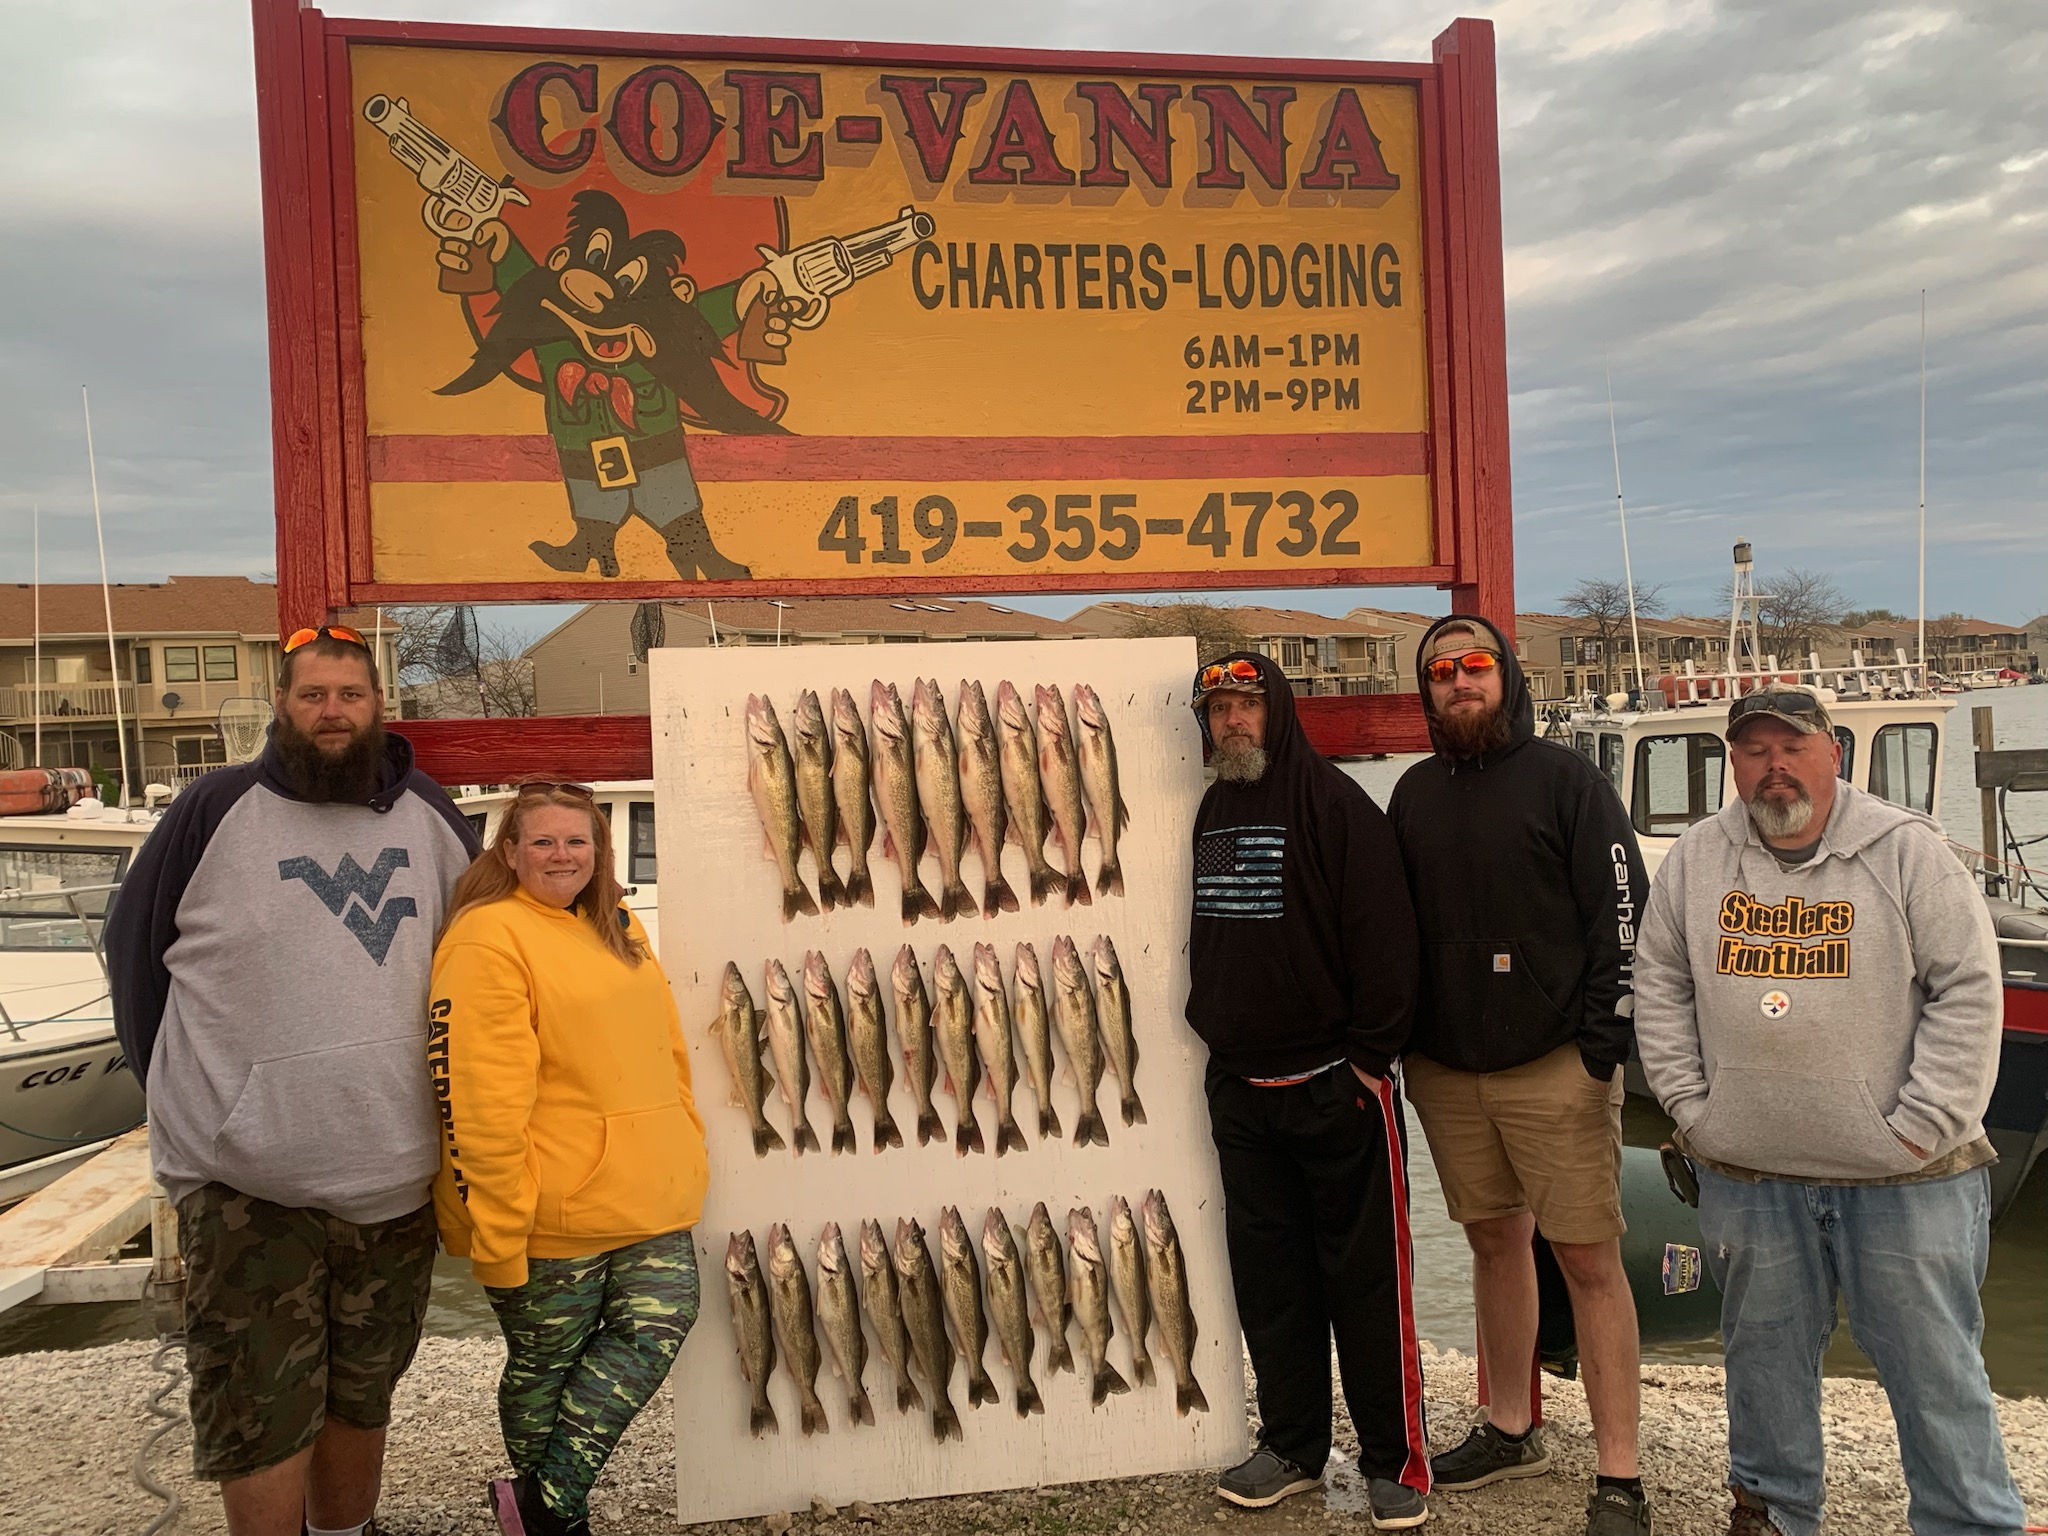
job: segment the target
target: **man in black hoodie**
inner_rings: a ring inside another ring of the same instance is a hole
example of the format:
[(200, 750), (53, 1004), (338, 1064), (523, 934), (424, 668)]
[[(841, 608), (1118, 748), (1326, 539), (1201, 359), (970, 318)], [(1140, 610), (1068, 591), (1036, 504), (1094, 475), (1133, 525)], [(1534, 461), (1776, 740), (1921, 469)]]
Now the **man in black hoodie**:
[(1205, 1085), (1226, 1202), (1226, 1228), (1237, 1307), (1257, 1379), (1263, 1434), (1254, 1456), (1219, 1479), (1219, 1496), (1245, 1507), (1264, 1507), (1320, 1483), (1331, 1442), (1330, 1346), (1333, 1334), (1376, 1529), (1410, 1528), (1426, 1521), (1430, 1472), (1412, 1297), (1405, 1144), (1391, 1064), (1407, 1042), (1417, 977), (1415, 926), (1397, 847), (1387, 820), (1359, 785), (1317, 755), (1300, 731), (1288, 682), (1269, 658), (1240, 653), (1200, 669), (1193, 703), (1218, 774), (1196, 815), (1188, 1020), (1211, 1050)]
[(1598, 1481), (1588, 1509), (1588, 1536), (1650, 1536), (1651, 1517), (1636, 1466), (1639, 1354), (1635, 1309), (1620, 1258), (1621, 1067), (1631, 1051), (1635, 926), (1649, 887), (1629, 819), (1608, 780), (1578, 752), (1534, 737), (1533, 705), (1512, 648), (1485, 619), (1453, 614), (1427, 631), (1418, 650), (1418, 679), (1436, 753), (1406, 771), (1389, 803), (1422, 935), (1422, 989), (1403, 1071), (1453, 1218), (1463, 1225), (1474, 1255), (1474, 1287), (1482, 1354), (1491, 1396), (1488, 1421), (1433, 1463), (1437, 1487), (1453, 1492), (1546, 1471), (1550, 1464), (1527, 1392), (1539, 1327), (1533, 1236), (1548, 1240), (1569, 1286), (1598, 1454)]

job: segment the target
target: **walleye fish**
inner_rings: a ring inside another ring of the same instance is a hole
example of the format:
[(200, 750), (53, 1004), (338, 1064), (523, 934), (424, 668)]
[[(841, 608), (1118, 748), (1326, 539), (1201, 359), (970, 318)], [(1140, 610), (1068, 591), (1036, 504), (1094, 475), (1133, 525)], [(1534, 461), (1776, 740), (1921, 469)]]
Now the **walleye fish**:
[(1115, 1330), (1109, 1312), (1107, 1275), (1092, 1212), (1085, 1207), (1070, 1211), (1068, 1221), (1070, 1294), (1091, 1367), (1091, 1405), (1099, 1407), (1111, 1393), (1128, 1393), (1129, 1385), (1108, 1361), (1108, 1344)]
[(769, 1300), (784, 1369), (797, 1388), (801, 1403), (801, 1425), (804, 1436), (829, 1432), (829, 1424), (814, 1385), (822, 1361), (815, 1330), (812, 1300), (808, 1277), (785, 1224), (775, 1222), (768, 1231), (768, 1260)]
[(873, 747), (871, 769), (884, 827), (884, 856), (897, 862), (902, 878), (901, 914), (905, 926), (914, 925), (921, 916), (940, 916), (939, 906), (922, 884), (919, 867), (925, 846), (925, 823), (919, 800), (911, 726), (895, 686), (877, 680), (871, 684), (870, 719)]
[(1134, 1033), (1131, 999), (1110, 936), (1100, 934), (1091, 950), (1099, 1001), (1099, 1023), (1111, 1067), (1115, 1072), (1121, 1092), (1121, 1112), (1124, 1125), (1148, 1124), (1146, 1113), (1134, 1087), (1138, 1053)]
[(1002, 872), (1001, 857), (1008, 827), (1001, 768), (1001, 749), (981, 682), (965, 680), (960, 684), (956, 737), (959, 755), (958, 778), (965, 808), (984, 869), (983, 917), (994, 919), (1000, 911), (1018, 912), (1018, 901)]
[(893, 1258), (912, 1361), (932, 1395), (932, 1425), (935, 1441), (965, 1439), (948, 1391), (954, 1356), (943, 1319), (939, 1279), (930, 1257), (923, 1230), (914, 1219), (898, 1219)]
[(1108, 718), (1094, 689), (1085, 683), (1073, 686), (1074, 716), (1078, 729), (1077, 744), (1082, 784), (1090, 815), (1091, 826), (1100, 841), (1101, 861), (1096, 890), (1103, 895), (1123, 895), (1124, 881), (1118, 854), (1118, 839), (1131, 818), (1121, 796), (1116, 749)]
[(832, 689), (830, 699), (832, 747), (831, 783), (840, 839), (846, 843), (851, 855), (849, 871), (844, 883), (843, 905), (875, 905), (868, 855), (875, 833), (876, 820), (870, 784), (869, 751), (866, 730), (852, 695), (845, 689)]
[(974, 1032), (981, 1059), (985, 1066), (998, 1118), (996, 1156), (1002, 1156), (1008, 1149), (1029, 1150), (1014, 1115), (1013, 1096), (1018, 1077), (1008, 996), (993, 946), (977, 943), (973, 953), (974, 981)]
[(1064, 888), (1065, 877), (1051, 867), (1043, 852), (1049, 828), (1048, 814), (1038, 768), (1039, 747), (1030, 716), (1014, 686), (1006, 680), (999, 685), (996, 715), (1001, 773), (1009, 825), (1009, 836), (1023, 848), (1027, 862), (1030, 894), (1033, 905), (1041, 905), (1052, 894)]
[(769, 1081), (761, 1053), (760, 1016), (737, 966), (729, 961), (725, 968), (721, 991), (721, 1009), (713, 1025), (733, 1079), (735, 1100), (748, 1114), (756, 1157), (765, 1156), (770, 1149), (783, 1149), (785, 1144), (779, 1133), (766, 1119), (762, 1109)]
[(1091, 904), (1089, 886), (1081, 855), (1085, 818), (1079, 768), (1073, 738), (1062, 696), (1057, 688), (1040, 685), (1035, 690), (1039, 774), (1055, 835), (1062, 847), (1066, 873), (1066, 905)]
[(971, 1239), (955, 1207), (945, 1207), (941, 1213), (942, 1285), (945, 1310), (966, 1369), (970, 1408), (999, 1401), (997, 1390), (987, 1373), (983, 1356), (989, 1327), (983, 1307), (979, 1266)]
[(1042, 976), (1034, 946), (1022, 941), (1016, 947), (1013, 970), (1015, 984), (1014, 1009), (1026, 1072), (1038, 1101), (1038, 1122), (1041, 1138), (1060, 1138), (1062, 1129), (1051, 1099), (1053, 1067), (1049, 1017)]
[(750, 1431), (757, 1438), (765, 1431), (779, 1432), (779, 1423), (767, 1393), (767, 1383), (776, 1363), (776, 1349), (771, 1324), (768, 1291), (760, 1271), (751, 1231), (732, 1232), (725, 1261), (731, 1310), (743, 1375), (751, 1388)]
[(821, 1233), (817, 1251), (817, 1315), (848, 1391), (850, 1416), (853, 1423), (873, 1425), (876, 1419), (863, 1379), (867, 1356), (859, 1303), (851, 1268), (837, 1222), (827, 1222)]
[(780, 960), (770, 958), (764, 966), (768, 1042), (778, 1085), (792, 1118), (794, 1156), (821, 1149), (819, 1141), (808, 1120), (806, 1105), (810, 1077), (804, 1051), (804, 1030), (794, 989)]
[(1097, 1090), (1104, 1072), (1103, 1050), (1098, 1030), (1094, 994), (1072, 938), (1063, 935), (1055, 938), (1052, 955), (1054, 1016), (1080, 1096), (1079, 1113), (1072, 1140), (1076, 1146), (1109, 1144), (1106, 1126), (1097, 1101)]
[(1034, 1342), (1030, 1321), (1025, 1272), (1008, 1221), (999, 1209), (991, 1207), (986, 1214), (982, 1235), (982, 1248), (986, 1269), (989, 1310), (1004, 1358), (1015, 1378), (1015, 1402), (1018, 1418), (1046, 1411), (1031, 1371)]
[(948, 946), (940, 945), (934, 957), (934, 981), (936, 996), (933, 1029), (939, 1054), (945, 1065), (956, 1104), (956, 1156), (987, 1150), (973, 1107), (973, 1098), (981, 1075), (974, 1036), (973, 1009), (967, 985)]
[(1142, 1210), (1149, 1296), (1164, 1348), (1176, 1380), (1176, 1411), (1182, 1417), (1192, 1409), (1209, 1412), (1207, 1398), (1194, 1375), (1191, 1364), (1199, 1330), (1188, 1297), (1185, 1261), (1163, 1192), (1152, 1189), (1145, 1198)]
[(811, 1057), (815, 1060), (834, 1118), (831, 1150), (834, 1155), (855, 1150), (856, 1140), (849, 1109), (854, 1073), (848, 1053), (842, 1008), (829, 968), (821, 952), (809, 951), (802, 971), (805, 996), (805, 1030)]
[(897, 1032), (902, 1047), (907, 1077), (918, 1114), (917, 1131), (920, 1147), (944, 1138), (943, 1125), (931, 1101), (936, 1069), (931, 1004), (911, 945), (903, 944), (892, 967), (892, 985), (895, 996)]
[(919, 679), (914, 686), (911, 720), (913, 733), (915, 773), (919, 798), (940, 868), (942, 888), (937, 904), (941, 921), (951, 921), (955, 915), (972, 915), (976, 907), (961, 878), (960, 861), (967, 841), (968, 827), (958, 775), (958, 755), (943, 695), (936, 680)]
[(1109, 1258), (1111, 1282), (1130, 1347), (1133, 1373), (1138, 1385), (1150, 1385), (1156, 1377), (1146, 1346), (1150, 1317), (1144, 1257), (1140, 1236), (1128, 1202), (1120, 1195), (1113, 1197), (1110, 1211)]
[(873, 1148), (878, 1154), (886, 1147), (903, 1147), (903, 1138), (889, 1108), (888, 1099), (893, 1080), (885, 1014), (872, 958), (867, 948), (857, 950), (848, 972), (847, 987), (850, 1048), (859, 1083), (873, 1104)]
[(909, 1374), (908, 1341), (899, 1298), (896, 1274), (880, 1224), (872, 1219), (862, 1222), (860, 1244), (861, 1291), (864, 1314), (875, 1331), (884, 1356), (896, 1373), (899, 1414), (924, 1407), (924, 1400)]
[(783, 885), (782, 916), (786, 923), (799, 913), (819, 915), (819, 907), (799, 874), (797, 860), (804, 833), (799, 811), (794, 769), (788, 745), (770, 699), (764, 695), (749, 694), (744, 716), (748, 744), (749, 786), (758, 811), (770, 855), (778, 869)]
[(806, 841), (811, 848), (817, 868), (817, 896), (823, 911), (850, 904), (831, 861), (838, 840), (836, 810), (832, 782), (832, 741), (817, 693), (807, 689), (800, 692), (791, 722), (794, 739), (792, 751), (798, 804)]
[(1066, 1330), (1071, 1312), (1065, 1261), (1059, 1237), (1043, 1201), (1034, 1206), (1026, 1230), (1026, 1262), (1039, 1313), (1050, 1333), (1047, 1369), (1053, 1373), (1063, 1370), (1072, 1373), (1076, 1369)]

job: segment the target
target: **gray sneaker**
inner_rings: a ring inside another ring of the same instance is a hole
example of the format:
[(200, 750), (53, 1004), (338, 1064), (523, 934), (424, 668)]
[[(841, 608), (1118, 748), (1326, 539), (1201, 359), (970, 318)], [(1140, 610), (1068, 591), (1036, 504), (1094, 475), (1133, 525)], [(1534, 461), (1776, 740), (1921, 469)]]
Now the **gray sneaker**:
[(1286, 1497), (1320, 1486), (1323, 1480), (1320, 1475), (1261, 1446), (1246, 1461), (1219, 1476), (1216, 1490), (1219, 1497), (1245, 1508), (1264, 1508), (1276, 1504)]
[(1544, 1444), (1541, 1427), (1532, 1427), (1525, 1440), (1511, 1440), (1489, 1422), (1475, 1426), (1461, 1445), (1431, 1459), (1432, 1475), (1437, 1489), (1448, 1492), (1470, 1491), (1504, 1479), (1537, 1476), (1549, 1470), (1552, 1461)]
[(1653, 1526), (1651, 1511), (1646, 1499), (1637, 1497), (1623, 1489), (1611, 1487), (1598, 1487), (1588, 1502), (1587, 1536), (1652, 1536)]
[(1389, 1479), (1375, 1477), (1368, 1480), (1368, 1494), (1372, 1526), (1378, 1530), (1404, 1529), (1420, 1526), (1429, 1519), (1429, 1511), (1423, 1496), (1413, 1488)]

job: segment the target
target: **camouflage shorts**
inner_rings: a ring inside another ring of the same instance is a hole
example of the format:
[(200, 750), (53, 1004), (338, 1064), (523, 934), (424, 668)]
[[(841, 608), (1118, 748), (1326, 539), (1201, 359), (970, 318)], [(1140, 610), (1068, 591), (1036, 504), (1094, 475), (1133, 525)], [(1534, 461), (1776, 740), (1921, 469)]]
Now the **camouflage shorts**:
[(285, 1460), (314, 1443), (329, 1416), (354, 1427), (376, 1430), (388, 1422), (394, 1385), (412, 1361), (421, 1333), (429, 1297), (437, 1232), (432, 1205), (391, 1221), (358, 1226), (318, 1210), (280, 1206), (210, 1183), (178, 1202), (179, 1243), (187, 1274), (185, 1313), (195, 1476), (212, 1482), (242, 1478)]

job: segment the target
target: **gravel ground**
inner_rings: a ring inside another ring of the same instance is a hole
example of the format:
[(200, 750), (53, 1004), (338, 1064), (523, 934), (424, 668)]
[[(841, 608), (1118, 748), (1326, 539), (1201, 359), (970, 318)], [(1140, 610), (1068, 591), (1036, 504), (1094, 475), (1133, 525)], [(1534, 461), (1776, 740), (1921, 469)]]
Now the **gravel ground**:
[[(153, 1345), (121, 1344), (94, 1350), (0, 1358), (0, 1535), (127, 1536), (141, 1531), (161, 1508), (131, 1480), (127, 1467), (152, 1423), (144, 1404), (161, 1380), (150, 1368)], [(1269, 1535), (1370, 1529), (1356, 1475), (1333, 1466), (1330, 1487), (1257, 1514), (1220, 1507), (1208, 1477), (1178, 1474), (826, 1512), (803, 1507), (786, 1525), (795, 1535), (862, 1536), (870, 1528), (914, 1536), (1011, 1531), (1037, 1536), (1158, 1536), (1241, 1526)], [(504, 1467), (492, 1397), (503, 1348), (492, 1341), (427, 1338), (399, 1394), (380, 1521), (391, 1536), (496, 1536), (481, 1495), (483, 1479)], [(1644, 1370), (1643, 1462), (1660, 1532), (1670, 1536), (1719, 1536), (1726, 1530), (1725, 1425), (1718, 1368), (1653, 1365)], [(1579, 1536), (1595, 1451), (1579, 1386), (1551, 1380), (1545, 1396), (1556, 1468), (1551, 1475), (1433, 1499), (1430, 1529), (1445, 1535)], [(1889, 1408), (1874, 1383), (1831, 1379), (1825, 1401), (1832, 1531), (1863, 1533), (1905, 1531), (1905, 1500)], [(593, 1529), (602, 1536), (674, 1531), (672, 1411), (666, 1388), (628, 1435), (595, 1492)], [(2048, 1400), (2026, 1399), (1999, 1403), (2012, 1466), (2036, 1520), (2048, 1519)], [(217, 1493), (189, 1477), (189, 1432), (181, 1425), (156, 1444), (149, 1467), (185, 1499), (178, 1536), (211, 1536), (224, 1530)], [(1440, 1447), (1461, 1437), (1475, 1410), (1472, 1360), (1425, 1347), (1431, 1433)], [(763, 1521), (698, 1529), (757, 1536)], [(1339, 1449), (1354, 1450), (1348, 1424), (1339, 1420)]]

